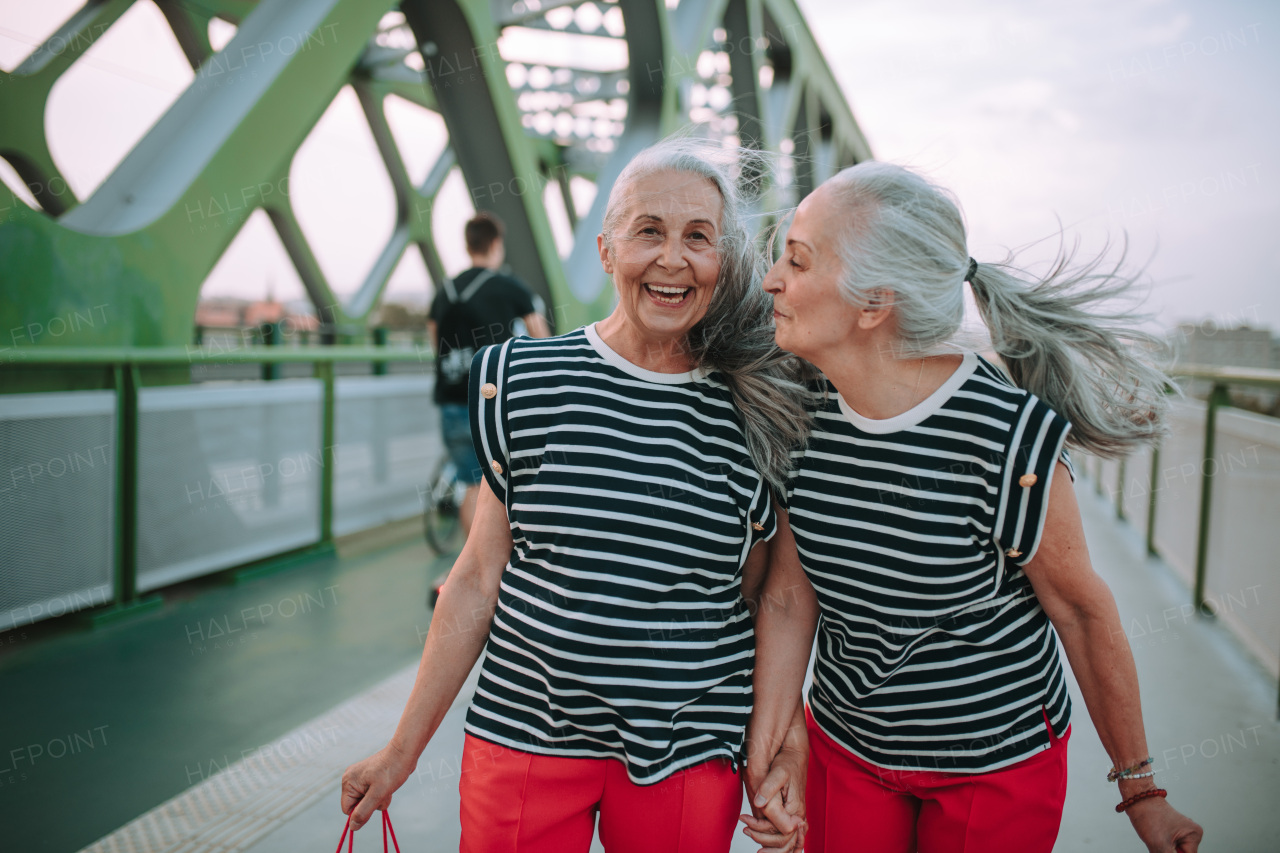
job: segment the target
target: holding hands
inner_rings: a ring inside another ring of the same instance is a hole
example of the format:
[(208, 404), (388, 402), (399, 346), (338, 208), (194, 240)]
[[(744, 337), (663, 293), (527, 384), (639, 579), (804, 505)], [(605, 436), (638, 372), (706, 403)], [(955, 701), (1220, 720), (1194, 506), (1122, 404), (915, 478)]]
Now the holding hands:
[(780, 853), (797, 853), (803, 849), (807, 827), (804, 795), (809, 751), (803, 704), (799, 704), (780, 746), (775, 752), (760, 737), (749, 737), (748, 758), (744, 773), (744, 782), (753, 813), (740, 815), (740, 819), (745, 825), (743, 832), (762, 846), (762, 851), (776, 851)]
[(757, 760), (749, 760), (744, 779), (753, 814), (739, 816), (745, 826), (743, 832), (762, 846), (762, 850), (789, 853), (803, 850), (806, 829), (804, 791), (807, 766), (807, 750), (785, 744), (769, 765)]

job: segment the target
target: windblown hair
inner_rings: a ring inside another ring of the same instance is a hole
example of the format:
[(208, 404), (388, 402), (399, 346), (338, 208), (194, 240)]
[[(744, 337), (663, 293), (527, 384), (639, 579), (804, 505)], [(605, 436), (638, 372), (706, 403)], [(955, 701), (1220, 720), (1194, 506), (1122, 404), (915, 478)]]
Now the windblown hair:
[(749, 149), (729, 147), (690, 137), (670, 137), (642, 151), (623, 169), (610, 192), (601, 230), (606, 247), (612, 253), (614, 234), (627, 212), (636, 181), (668, 170), (693, 175), (713, 183), (723, 201), (717, 248), (720, 264), (719, 277), (705, 317), (687, 334), (690, 352), (698, 369), (717, 371), (730, 389), (741, 418), (747, 448), (758, 471), (775, 489), (782, 490), (790, 467), (790, 451), (804, 443), (810, 430), (803, 362), (776, 346), (773, 333), (772, 300), (761, 286), (767, 266), (747, 224), (748, 204), (738, 179), (765, 174), (763, 154)]
[(1124, 252), (1113, 266), (1105, 263), (1105, 253), (1076, 265), (1073, 250), (1060, 249), (1046, 276), (1039, 278), (1017, 268), (1013, 254), (999, 263), (979, 263), (970, 277), (965, 223), (958, 205), (948, 192), (907, 169), (887, 163), (867, 162), (843, 170), (829, 181), (848, 215), (845, 236), (839, 243), (844, 295), (855, 305), (870, 304), (879, 290), (892, 292), (899, 342), (898, 357), (912, 358), (935, 353), (955, 343), (963, 318), (963, 282), (968, 279), (995, 352), (1001, 357), (1014, 383), (1036, 395), (1073, 424), (1069, 443), (1101, 456), (1119, 457), (1164, 435), (1168, 378), (1156, 365), (1166, 357), (1162, 340), (1137, 328), (1143, 317), (1116, 305), (1131, 295), (1136, 279), (1123, 273)]

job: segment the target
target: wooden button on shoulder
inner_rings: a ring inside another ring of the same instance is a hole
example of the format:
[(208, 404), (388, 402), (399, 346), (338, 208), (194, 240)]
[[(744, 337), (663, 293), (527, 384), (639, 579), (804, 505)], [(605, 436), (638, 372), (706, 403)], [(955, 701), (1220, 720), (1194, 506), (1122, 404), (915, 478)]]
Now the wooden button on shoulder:
[(1006, 552), (1006, 556), (1010, 558), (1017, 558), (1021, 556), (1022, 552), (1016, 549), (1010, 549)]
[(494, 473), (499, 475), (503, 473), (503, 466), (496, 460), (492, 460), (490, 466)]
[(752, 528), (756, 531), (762, 531), (765, 529), (763, 525), (757, 522), (752, 522)]
[(484, 398), (489, 399), (493, 399), (497, 394), (497, 388), (495, 384), (491, 383), (485, 383), (481, 388), (481, 393)]
[(1023, 474), (1019, 479), (1019, 485), (1025, 488), (1033, 486), (1038, 482), (1038, 476), (1033, 473)]

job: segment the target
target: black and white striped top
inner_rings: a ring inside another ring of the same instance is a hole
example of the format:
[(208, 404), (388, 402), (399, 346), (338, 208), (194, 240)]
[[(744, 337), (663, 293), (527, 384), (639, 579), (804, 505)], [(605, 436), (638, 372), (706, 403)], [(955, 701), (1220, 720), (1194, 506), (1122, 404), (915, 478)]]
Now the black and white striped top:
[(788, 493), (790, 519), (802, 563), (822, 605), (809, 707), (822, 730), (857, 756), (882, 768), (980, 772), (1007, 766), (1049, 747), (1045, 716), (1059, 737), (1069, 723), (1070, 704), (1054, 632), (1021, 567), (1033, 557), (1039, 545), (1051, 478), (1070, 424), (1033, 395), (1012, 385), (998, 368), (968, 352), (956, 373), (922, 404), (892, 419), (870, 420), (851, 410), (830, 386), (806, 450), (798, 453)]
[(539, 340), (521, 338), (479, 352), (472, 367), (469, 404), (475, 445), (490, 487), (507, 508), (513, 543), (475, 696), (466, 720), (466, 731), (485, 740), (544, 755), (621, 759), (634, 783), (652, 784), (679, 770), (718, 757), (740, 761), (750, 706), (755, 637), (740, 590), (741, 570), (751, 546), (772, 536), (777, 522), (768, 487), (751, 464), (729, 389), (715, 375), (663, 374), (640, 369), (613, 352), (589, 326), (563, 336)]

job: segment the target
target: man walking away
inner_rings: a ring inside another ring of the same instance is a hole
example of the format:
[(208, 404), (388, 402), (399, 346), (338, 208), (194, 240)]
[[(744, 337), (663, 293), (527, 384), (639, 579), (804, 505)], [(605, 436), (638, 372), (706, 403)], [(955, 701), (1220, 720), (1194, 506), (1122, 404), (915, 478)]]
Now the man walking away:
[(468, 486), (458, 517), (465, 534), (470, 528), (482, 473), (472, 445), (467, 409), (468, 377), (472, 358), (481, 347), (501, 343), (520, 334), (545, 338), (549, 333), (548, 323), (538, 310), (533, 293), (520, 280), (499, 272), (505, 258), (503, 223), (495, 215), (482, 211), (466, 223), (464, 234), (471, 267), (452, 280), (443, 280), (431, 306), (428, 329), (436, 354), (436, 381), (434, 398), (440, 409), (443, 440), (458, 473), (459, 480)]

